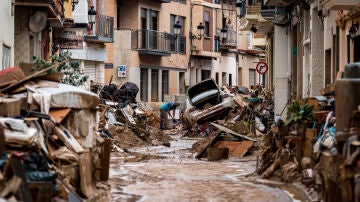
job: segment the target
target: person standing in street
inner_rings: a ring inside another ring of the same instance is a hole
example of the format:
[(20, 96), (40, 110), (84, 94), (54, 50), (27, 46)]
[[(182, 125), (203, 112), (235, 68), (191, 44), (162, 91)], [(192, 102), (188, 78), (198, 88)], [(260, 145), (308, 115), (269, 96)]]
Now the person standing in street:
[[(175, 120), (174, 118), (175, 114), (175, 110), (180, 104), (176, 102), (167, 102), (160, 106), (160, 114), (161, 118), (160, 127), (161, 130), (165, 130), (167, 129), (168, 115), (174, 120)], [(172, 115), (170, 112), (172, 109)]]

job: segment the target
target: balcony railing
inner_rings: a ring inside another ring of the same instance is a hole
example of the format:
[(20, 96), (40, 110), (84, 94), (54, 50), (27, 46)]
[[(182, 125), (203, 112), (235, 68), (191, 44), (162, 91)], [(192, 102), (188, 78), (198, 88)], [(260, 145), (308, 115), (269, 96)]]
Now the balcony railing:
[(114, 21), (113, 17), (101, 15), (97, 15), (96, 18), (95, 24), (93, 26), (92, 30), (89, 31), (88, 35), (84, 35), (84, 40), (88, 42), (93, 42), (108, 43), (112, 43), (114, 38), (113, 39), (114, 33)]
[(173, 40), (170, 41), (170, 51), (175, 52), (181, 53), (185, 53), (186, 51), (186, 37), (184, 36), (179, 36), (176, 38), (173, 37)]
[(173, 35), (168, 33), (155, 31), (156, 30), (133, 30), (131, 34), (131, 48), (134, 50), (138, 50), (140, 54), (161, 55), (163, 56), (172, 54), (171, 53), (171, 44), (174, 39)]
[(230, 29), (228, 30), (227, 31), (227, 38), (220, 43), (220, 46), (222, 49), (227, 48), (236, 48), (237, 46), (237, 32), (234, 30)]

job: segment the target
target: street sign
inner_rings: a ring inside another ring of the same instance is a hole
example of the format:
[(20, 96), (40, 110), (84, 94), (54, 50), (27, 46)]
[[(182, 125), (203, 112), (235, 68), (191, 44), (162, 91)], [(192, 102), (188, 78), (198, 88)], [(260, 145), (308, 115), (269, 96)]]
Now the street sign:
[(118, 65), (118, 77), (121, 78), (125, 78), (126, 76), (126, 65)]
[(267, 63), (263, 62), (259, 62), (256, 66), (256, 71), (260, 74), (264, 74), (268, 71), (268, 67)]

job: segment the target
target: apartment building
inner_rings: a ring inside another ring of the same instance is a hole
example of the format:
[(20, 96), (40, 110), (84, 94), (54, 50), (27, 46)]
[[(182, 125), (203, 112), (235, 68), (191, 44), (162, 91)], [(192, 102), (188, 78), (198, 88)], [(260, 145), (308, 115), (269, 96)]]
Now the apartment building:
[(163, 101), (166, 94), (185, 94), (188, 87), (202, 80), (209, 78), (214, 78), (220, 86), (225, 85), (237, 85), (237, 57), (236, 6), (234, 0), (223, 2), (211, 0), (204, 1), (168, 0), (148, 0), (126, 1), (116, 1), (116, 10), (109, 9), (110, 14), (115, 12), (116, 29), (114, 39), (115, 43), (112, 49), (113, 57), (108, 59), (113, 65), (113, 79), (119, 84), (129, 81), (136, 83), (140, 88), (139, 98), (144, 101), (159, 102)]
[[(14, 65), (19, 66), (23, 66), (33, 62), (33, 55), (47, 60), (57, 47), (53, 42), (53, 37), (57, 31), (57, 29), (61, 29), (70, 24), (72, 24), (71, 13), (65, 11), (71, 10), (72, 4), (71, 0), (60, 0), (56, 1), (48, 0), (38, 0), (34, 1), (30, 0), (16, 0), (12, 2), (12, 8), (5, 13), (12, 13), (14, 20), (13, 28), (14, 32)], [(11, 20), (5, 20), (4, 23), (11, 23)]]
[(6, 0), (4, 1), (0, 1), (0, 19), (2, 19), (2, 23), (3, 29), (0, 30), (0, 70), (3, 70), (14, 65), (14, 14), (13, 14), (11, 5), (12, 5), (10, 0)]
[(105, 82), (105, 64), (108, 60), (107, 55), (106, 44), (113, 43), (114, 23), (114, 17), (105, 15), (105, 6), (106, 4), (104, 0), (94, 0), (90, 1), (86, 0), (79, 0), (72, 10), (73, 24), (72, 26), (68, 26), (61, 30), (59, 30), (56, 38), (56, 42), (62, 51), (70, 51), (73, 59), (81, 60), (81, 67), (85, 74), (89, 76), (87, 84), (93, 82), (101, 84)]

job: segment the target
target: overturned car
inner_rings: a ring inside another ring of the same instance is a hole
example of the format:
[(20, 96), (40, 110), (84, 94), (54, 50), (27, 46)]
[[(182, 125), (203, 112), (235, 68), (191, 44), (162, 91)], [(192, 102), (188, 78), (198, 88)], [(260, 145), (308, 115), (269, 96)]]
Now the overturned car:
[(195, 123), (200, 124), (211, 121), (215, 120), (220, 119), (227, 115), (229, 111), (235, 107), (233, 99), (231, 95), (227, 92), (221, 91), (213, 79), (208, 79), (192, 86), (188, 90), (188, 98), (185, 103), (185, 107), (181, 119), (183, 126), (188, 129), (192, 127)]

